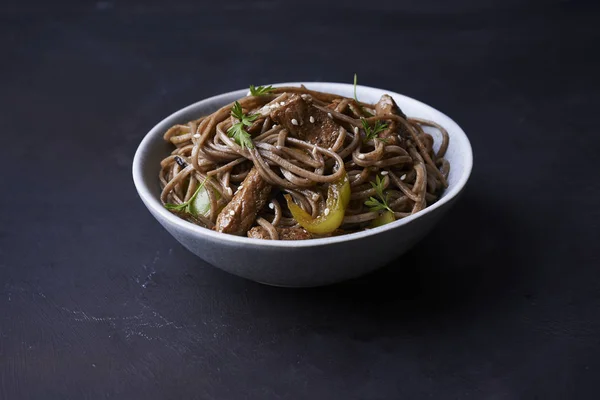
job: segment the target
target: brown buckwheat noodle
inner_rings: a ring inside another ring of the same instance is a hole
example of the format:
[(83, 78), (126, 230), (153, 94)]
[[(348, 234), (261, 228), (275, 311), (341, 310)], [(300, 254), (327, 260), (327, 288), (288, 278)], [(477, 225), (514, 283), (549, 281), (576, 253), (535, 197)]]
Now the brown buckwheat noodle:
[[(351, 195), (341, 226), (329, 236), (367, 229), (381, 214), (364, 204), (368, 199), (376, 196), (376, 191), (371, 183), (380, 178), (395, 219), (400, 219), (420, 211), (437, 200), (446, 187), (450, 166), (444, 156), (450, 143), (447, 131), (437, 123), (419, 118), (405, 118), (402, 113), (376, 115), (376, 104), (362, 103), (336, 94), (313, 91), (303, 87), (278, 87), (264, 95), (244, 97), (238, 100), (246, 115), (261, 114), (247, 129), (252, 137), (253, 148), (242, 147), (227, 132), (237, 121), (231, 114), (233, 103), (228, 104), (211, 114), (190, 122), (173, 126), (164, 135), (164, 139), (174, 145), (172, 153), (161, 161), (159, 177), (162, 190), (160, 197), (163, 204), (181, 204), (191, 199), (200, 184), (207, 185), (208, 212), (196, 215), (181, 211), (172, 211), (191, 222), (210, 229), (215, 229), (219, 213), (232, 199), (251, 169), (255, 168), (263, 180), (272, 186), (268, 200), (256, 215), (251, 226), (264, 230), (269, 239), (285, 239), (282, 233), (286, 228), (301, 227), (291, 214), (283, 195), (288, 193), (295, 203), (313, 217), (321, 216), (326, 206), (329, 185), (347, 176), (351, 186)], [(340, 127), (330, 148), (325, 148), (294, 136), (281, 124), (275, 123), (265, 106), (281, 104), (291, 97), (299, 95), (316, 109), (326, 113)], [(367, 139), (363, 123), (375, 124), (377, 120), (388, 125), (382, 136), (388, 139)], [(433, 149), (434, 139), (424, 128), (437, 130), (441, 139), (437, 152)], [(309, 235), (316, 238), (324, 235)]]

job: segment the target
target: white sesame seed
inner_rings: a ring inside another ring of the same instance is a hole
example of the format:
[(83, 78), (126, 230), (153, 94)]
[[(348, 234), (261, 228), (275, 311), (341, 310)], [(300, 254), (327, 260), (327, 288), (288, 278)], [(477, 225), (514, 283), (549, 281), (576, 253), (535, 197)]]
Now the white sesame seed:
[(355, 134), (358, 134), (359, 130), (359, 128), (358, 127), (354, 127), (354, 129), (353, 129)]
[(202, 136), (199, 134), (195, 134), (194, 133), (193, 138), (199, 138)]
[(293, 119), (292, 118), (291, 123), (296, 126), (298, 125), (298, 121), (295, 119)]
[(312, 116), (310, 116), (309, 121), (312, 123), (316, 122), (315, 121), (314, 117)]
[(273, 203), (269, 203), (268, 207), (271, 209), (274, 209), (274, 204)]
[(329, 208), (325, 208), (324, 213), (325, 216), (327, 216), (330, 212)]
[(329, 118), (333, 119), (333, 117), (331, 113), (329, 113), (327, 114)]
[(406, 176), (406, 174), (404, 174), (400, 177), (400, 180), (403, 180), (401, 181), (405, 180)]
[(284, 106), (285, 105), (285, 101), (284, 103), (283, 101), (279, 103), (281, 105), (279, 106)]
[(359, 153), (358, 158), (362, 160), (363, 159), (365, 159), (365, 155), (364, 154), (360, 154)]
[(229, 213), (232, 217), (233, 216), (235, 215), (235, 211), (234, 210), (230, 210)]
[(272, 124), (272, 129), (274, 129), (278, 126), (275, 124), (273, 126)]
[(239, 190), (243, 189), (243, 185), (241, 183), (238, 187), (238, 191)]
[(388, 175), (388, 171), (381, 171), (381, 175), (383, 176)]

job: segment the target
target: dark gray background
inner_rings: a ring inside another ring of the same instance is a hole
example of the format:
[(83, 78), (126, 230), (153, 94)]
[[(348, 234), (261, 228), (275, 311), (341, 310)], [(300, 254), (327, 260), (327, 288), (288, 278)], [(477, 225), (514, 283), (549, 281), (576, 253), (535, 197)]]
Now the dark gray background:
[[(600, 8), (591, 2), (463, 1), (343, 2), (327, 5), (319, 2), (237, 1), (212, 2), (3, 2), (0, 11), (0, 161), (0, 399), (196, 398), (205, 399), (504, 399), (597, 398), (600, 393), (600, 276), (598, 251), (598, 124)], [(151, 217), (135, 193), (130, 172), (132, 157), (141, 138), (156, 122), (183, 106), (212, 95), (256, 84), (283, 81), (351, 81), (355, 71), (361, 84), (386, 88), (423, 100), (453, 117), (470, 136), (475, 154), (474, 172), (463, 198), (427, 239), (387, 268), (366, 278), (331, 287), (307, 290), (272, 288), (245, 281), (205, 265), (184, 249)]]

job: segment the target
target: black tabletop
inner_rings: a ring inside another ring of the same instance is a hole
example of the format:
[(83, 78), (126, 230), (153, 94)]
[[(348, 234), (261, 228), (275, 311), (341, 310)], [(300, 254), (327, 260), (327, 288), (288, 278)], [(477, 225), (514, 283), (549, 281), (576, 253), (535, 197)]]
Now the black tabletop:
[[(600, 297), (598, 183), (599, 7), (591, 2), (474, 1), (336, 2), (329, 5), (318, 1), (126, 2), (112, 1), (4, 2), (0, 10), (0, 128), (0, 399), (401, 399), (502, 399), (597, 398), (600, 392)], [(135, 193), (130, 172), (133, 154), (142, 137), (155, 123), (185, 105), (216, 94), (256, 84), (287, 81), (351, 81), (356, 71), (361, 84), (389, 89), (427, 102), (454, 118), (469, 135), (474, 151), (474, 172), (462, 199), (425, 240), (386, 268), (367, 277), (334, 286), (303, 290), (268, 287), (238, 278), (207, 265), (180, 246), (151, 216)]]

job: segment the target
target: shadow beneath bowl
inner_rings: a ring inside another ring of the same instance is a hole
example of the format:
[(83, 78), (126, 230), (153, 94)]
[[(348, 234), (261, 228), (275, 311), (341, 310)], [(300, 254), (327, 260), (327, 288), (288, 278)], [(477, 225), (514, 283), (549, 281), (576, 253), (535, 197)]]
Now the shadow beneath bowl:
[(369, 335), (377, 334), (371, 326), (378, 325), (385, 336), (390, 325), (410, 326), (410, 321), (436, 320), (436, 316), (444, 318), (467, 318), (475, 313), (486, 312), (505, 307), (510, 295), (529, 281), (531, 272), (527, 267), (532, 260), (523, 259), (523, 246), (527, 246), (526, 231), (517, 219), (508, 214), (501, 204), (489, 198), (470, 197), (467, 190), (462, 198), (427, 237), (406, 254), (387, 266), (367, 276), (331, 286), (307, 289), (293, 289), (270, 287), (253, 284), (247, 296), (257, 295), (259, 303), (265, 301), (269, 303), (268, 308), (275, 308), (276, 313), (295, 312), (297, 323), (326, 326), (330, 329), (358, 329)]

